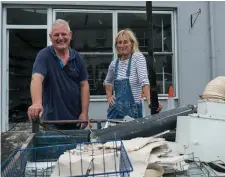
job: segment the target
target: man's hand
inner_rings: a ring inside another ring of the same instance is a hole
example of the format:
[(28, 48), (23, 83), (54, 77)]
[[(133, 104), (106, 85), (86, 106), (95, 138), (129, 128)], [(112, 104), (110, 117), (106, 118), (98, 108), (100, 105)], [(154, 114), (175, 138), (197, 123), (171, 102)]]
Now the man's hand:
[[(88, 114), (84, 113), (81, 113), (78, 120), (88, 120)], [(81, 129), (85, 129), (87, 127), (88, 123), (88, 122), (84, 123), (81, 123)]]
[(32, 104), (28, 109), (28, 114), (29, 120), (36, 120), (34, 119), (38, 118), (39, 114), (41, 114), (43, 110), (43, 108), (42, 104)]

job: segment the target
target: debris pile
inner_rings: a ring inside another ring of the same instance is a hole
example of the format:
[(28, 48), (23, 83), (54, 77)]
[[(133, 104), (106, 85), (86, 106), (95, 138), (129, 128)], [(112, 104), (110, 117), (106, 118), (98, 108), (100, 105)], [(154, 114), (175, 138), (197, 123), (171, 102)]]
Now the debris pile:
[[(53, 174), (52, 173), (51, 177), (70, 176), (72, 171), (72, 175), (93, 174), (107, 172), (121, 171), (121, 157), (120, 153), (122, 153), (121, 146), (124, 146), (134, 170), (130, 174), (131, 177), (149, 177), (147, 176), (155, 177), (152, 175), (156, 174), (161, 176), (169, 170), (179, 171), (183, 171), (188, 169), (188, 164), (184, 163), (185, 157), (177, 154), (173, 154), (169, 148), (166, 139), (153, 137), (141, 138), (140, 137), (129, 140), (119, 141), (113, 141), (102, 144), (98, 144), (88, 145), (82, 144), (75, 149), (70, 150), (61, 155), (56, 163)], [(102, 155), (102, 154), (104, 154), (104, 159)]]

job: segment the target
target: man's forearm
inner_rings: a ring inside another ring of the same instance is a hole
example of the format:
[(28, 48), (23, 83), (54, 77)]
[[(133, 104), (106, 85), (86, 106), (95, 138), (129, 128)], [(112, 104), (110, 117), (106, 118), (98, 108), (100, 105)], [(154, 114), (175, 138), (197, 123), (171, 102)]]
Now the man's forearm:
[(105, 87), (107, 99), (112, 96), (112, 85), (105, 85)]
[(82, 84), (81, 89), (81, 95), (82, 109), (82, 113), (88, 115), (89, 104), (90, 100), (90, 93), (89, 86), (88, 82), (84, 82), (86, 83)]
[(147, 101), (148, 105), (151, 103), (150, 92), (150, 86), (148, 85), (144, 85), (143, 89), (144, 93), (145, 96)]
[(42, 81), (40, 79), (32, 78), (32, 79), (30, 87), (31, 96), (32, 100), (32, 104), (42, 104)]

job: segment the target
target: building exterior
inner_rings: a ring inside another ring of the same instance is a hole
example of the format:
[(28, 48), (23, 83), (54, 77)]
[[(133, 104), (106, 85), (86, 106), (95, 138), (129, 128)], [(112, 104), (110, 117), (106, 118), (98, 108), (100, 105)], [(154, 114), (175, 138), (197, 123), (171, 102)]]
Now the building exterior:
[[(8, 129), (9, 118), (16, 114), (17, 118), (26, 114), (26, 105), (30, 103), (30, 95), (29, 88), (32, 65), (36, 55), (39, 50), (51, 44), (48, 36), (51, 26), (55, 19), (61, 18), (69, 21), (73, 36), (71, 46), (80, 52), (86, 60), (87, 67), (89, 74), (89, 81), (91, 89), (91, 101), (89, 114), (90, 118), (106, 118), (107, 103), (104, 90), (102, 83), (107, 71), (110, 61), (117, 56), (114, 46), (114, 38), (119, 29), (130, 28), (135, 32), (139, 42), (141, 51), (147, 58), (147, 20), (144, 1), (119, 1), (91, 2), (83, 1), (60, 2), (14, 1), (2, 1), (0, 5), (1, 17), (0, 25), (1, 33), (1, 44), (0, 51), (1, 55), (0, 90), (0, 105), (1, 131), (4, 132)], [(180, 106), (188, 104), (196, 104), (207, 83), (212, 79), (220, 75), (225, 75), (225, 47), (223, 43), (224, 39), (225, 23), (222, 22), (225, 15), (225, 2), (202, 2), (156, 1), (153, 4), (153, 25), (154, 47), (154, 55), (156, 68), (159, 99), (166, 110), (168, 89), (171, 83), (175, 91), (175, 96), (176, 106)], [(17, 112), (18, 109), (23, 110), (22, 114)], [(149, 111), (146, 104), (146, 113), (149, 114)]]

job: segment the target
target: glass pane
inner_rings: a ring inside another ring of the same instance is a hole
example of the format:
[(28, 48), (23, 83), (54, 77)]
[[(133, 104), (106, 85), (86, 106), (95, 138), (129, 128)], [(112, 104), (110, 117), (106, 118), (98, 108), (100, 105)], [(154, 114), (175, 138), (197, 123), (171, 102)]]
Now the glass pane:
[(84, 58), (86, 63), (89, 76), (90, 92), (91, 95), (106, 95), (105, 90), (103, 86), (103, 83), (107, 74), (108, 68), (113, 58), (113, 55), (82, 55)]
[(165, 15), (160, 15), (161, 17), (161, 21), (163, 29), (163, 50), (161, 51), (168, 52), (172, 52), (172, 33), (171, 29), (172, 31), (171, 26), (171, 15), (169, 14), (163, 14)]
[[(143, 52), (147, 52), (148, 41), (147, 36), (147, 31), (148, 27), (147, 22), (147, 17), (145, 13), (134, 13), (136, 14), (130, 13), (118, 13), (118, 29), (120, 30), (125, 28), (129, 28), (133, 30), (135, 33), (139, 43), (140, 50)], [(171, 15), (169, 14), (153, 14), (153, 32), (154, 48), (154, 52), (161, 52), (163, 51), (172, 52), (171, 30)], [(163, 41), (162, 43), (162, 39), (163, 37)]]
[[(171, 84), (174, 85), (173, 80), (173, 67), (172, 56), (166, 55), (156, 55), (158, 56), (154, 56), (155, 66), (156, 75), (157, 83), (158, 94), (168, 94), (168, 91), (169, 87)], [(147, 65), (149, 62), (149, 58), (147, 54), (145, 54), (146, 59), (147, 61)]]
[(7, 8), (7, 24), (12, 25), (47, 25), (47, 10), (45, 9), (33, 9), (15, 8)]
[(73, 33), (73, 38), (71, 43), (71, 47), (72, 47), (78, 51), (83, 52), (112, 52), (112, 14), (110, 13), (96, 13), (66, 12), (57, 12), (56, 15), (56, 19), (63, 19), (69, 22), (71, 30)]
[(13, 29), (9, 31), (9, 115), (10, 121), (14, 120), (15, 121), (20, 119), (24, 120), (27, 116), (27, 107), (31, 104), (30, 89), (30, 84), (32, 68), (34, 60), (37, 54), (42, 48), (46, 47), (47, 41), (47, 31), (44, 29)]

